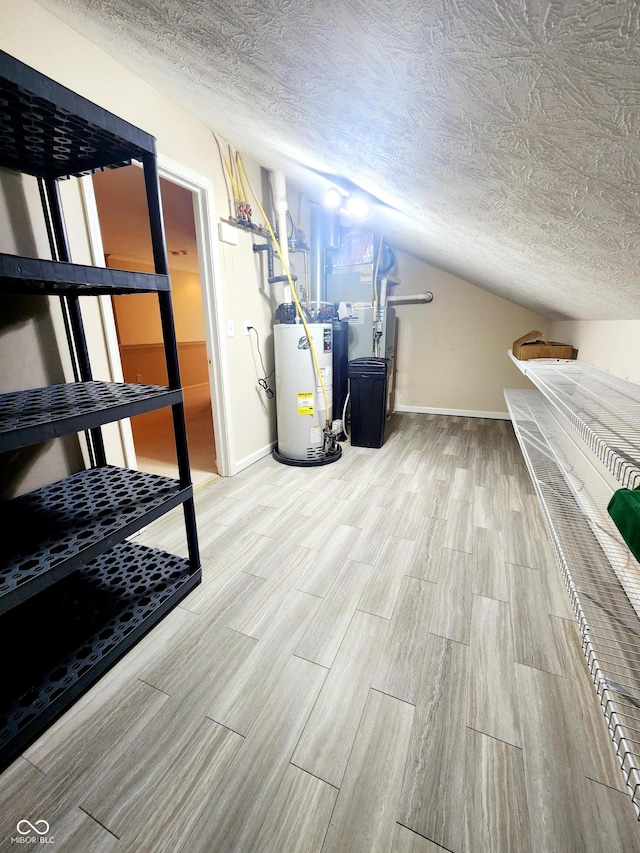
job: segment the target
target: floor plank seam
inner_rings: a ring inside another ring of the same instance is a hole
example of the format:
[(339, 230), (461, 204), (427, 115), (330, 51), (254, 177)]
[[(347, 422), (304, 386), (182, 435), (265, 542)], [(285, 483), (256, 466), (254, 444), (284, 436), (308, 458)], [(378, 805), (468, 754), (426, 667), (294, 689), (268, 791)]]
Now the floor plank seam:
[(438, 581), (434, 581), (417, 576), (410, 574), (406, 574), (402, 577), (408, 577), (423, 582), (433, 584), (434, 586), (438, 584)]
[[(396, 821), (396, 823), (411, 832), (415, 835), (428, 841), (439, 849), (446, 851), (449, 853), (463, 853), (460, 851), (456, 851), (438, 844), (437, 842), (430, 838), (413, 829), (409, 826), (405, 824), (400, 821)], [(491, 853), (499, 853), (499, 851), (491, 851)]]
[(393, 616), (389, 617), (383, 616), (378, 613), (358, 607), (357, 606), (356, 612), (366, 613), (375, 617), (383, 619), (390, 623), (392, 620)]
[(243, 741), (250, 732), (250, 727), (246, 734), (242, 734), (242, 733), (221, 722), (208, 714), (206, 714), (204, 718), (213, 722), (217, 725), (243, 738)]
[(295, 657), (299, 658), (322, 668), (329, 672), (332, 666), (327, 666), (309, 658), (293, 650), (292, 655)]
[[(609, 791), (615, 792), (617, 794), (622, 794), (622, 796), (629, 796), (629, 793), (621, 791), (619, 788), (616, 788), (588, 774), (585, 774), (585, 778), (589, 781), (601, 786)], [(640, 827), (640, 814), (638, 817), (638, 824)], [(632, 789), (628, 787), (628, 792), (633, 793)]]
[[(349, 764), (353, 750), (357, 741), (365, 714), (368, 702), (368, 695), (372, 688), (369, 686), (367, 693), (367, 699), (363, 704), (362, 709), (351, 745), (348, 751), (348, 756), (344, 766), (345, 769), (340, 780), (340, 786), (331, 785), (333, 787), (338, 787), (339, 790), (344, 780), (346, 773), (346, 769)], [(322, 691), (319, 692), (316, 702), (317, 702)], [(320, 779), (328, 784), (332, 784), (326, 781), (328, 780)], [(304, 732), (304, 728), (301, 736)], [(308, 720), (311, 716), (310, 714)], [(314, 706), (315, 709), (315, 702)]]
[(524, 751), (524, 747), (520, 746), (509, 741), (504, 740), (503, 738), (499, 738), (486, 732), (476, 728), (472, 726), (467, 725), (466, 727), (469, 731), (473, 731), (496, 742), (501, 743), (509, 747), (520, 750), (522, 752)]
[(297, 586), (293, 587), (294, 590), (311, 596), (319, 599), (323, 599), (323, 601), (326, 597), (327, 596), (322, 596), (315, 593), (309, 592)]
[(369, 691), (381, 694), (414, 708), (416, 707), (416, 703), (413, 703), (380, 689), (376, 687), (370, 687)]
[(471, 648), (471, 643), (465, 643), (458, 640), (453, 639), (443, 634), (439, 634), (430, 630), (428, 633), (433, 636), (443, 639), (449, 642), (455, 643), (457, 645), (463, 646), (466, 648)]
[(263, 576), (251, 571), (247, 569), (242, 569), (236, 574), (247, 574), (260, 580), (269, 580)]
[(466, 551), (458, 548), (454, 548), (447, 546), (442, 546), (442, 550), (445, 551), (450, 551), (456, 553), (464, 554), (469, 555), (473, 555), (473, 550), (469, 551)]
[[(49, 774), (41, 768), (36, 765), (24, 752), (19, 757), (36, 770), (44, 776), (46, 777)], [(20, 759), (15, 759), (18, 760)]]
[[(548, 613), (548, 616), (552, 619), (557, 619), (570, 624), (575, 625), (579, 631), (579, 626), (577, 620), (575, 616), (563, 616), (553, 613)], [(581, 637), (580, 640), (582, 642)]]
[(561, 674), (548, 670), (528, 664), (522, 662), (514, 658), (511, 662), (519, 665), (528, 669), (533, 670), (537, 672), (542, 672), (560, 679), (571, 680), (563, 673)]
[(113, 837), (120, 841), (120, 836), (117, 835), (111, 830), (103, 823), (95, 817), (83, 807), (79, 804), (78, 809), (88, 816), (92, 820)]
[(340, 788), (326, 781), (326, 780), (304, 768), (294, 763), (293, 760), (289, 760), (289, 765), (312, 777), (329, 786), (334, 790), (339, 792)]
[(230, 626), (228, 623), (223, 626), (217, 626), (221, 628), (224, 627), (225, 630), (231, 631), (235, 633), (248, 638), (254, 640), (256, 644), (260, 642), (260, 638), (257, 638), (245, 632), (239, 630)]
[(135, 680), (142, 682), (154, 690), (170, 698), (173, 695), (169, 693), (146, 680), (143, 678), (139, 677)]

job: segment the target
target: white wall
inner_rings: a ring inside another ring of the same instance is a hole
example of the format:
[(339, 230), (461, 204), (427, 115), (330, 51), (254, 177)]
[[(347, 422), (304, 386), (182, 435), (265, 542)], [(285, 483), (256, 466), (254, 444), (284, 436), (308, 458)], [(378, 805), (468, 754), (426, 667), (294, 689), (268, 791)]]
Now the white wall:
[[(211, 180), (214, 184), (218, 216), (228, 214), (226, 188), (217, 148), (210, 130), (183, 109), (151, 87), (31, 0), (3, 0), (0, 48), (116, 114), (156, 136), (158, 152)], [(235, 337), (221, 340), (227, 356), (231, 419), (233, 432), (233, 451), (232, 468), (236, 470), (266, 452), (275, 438), (273, 403), (266, 401), (257, 383), (260, 374), (253, 341), (241, 333), (242, 319), (249, 318), (260, 334), (263, 347), (270, 336), (273, 306), (282, 300), (282, 294), (268, 290), (261, 272), (259, 260), (252, 251), (252, 235), (240, 233), (239, 246), (220, 245), (214, 232), (214, 246), (219, 255), (217, 267), (224, 311), (221, 325), (226, 329), (226, 319), (232, 320), (237, 331)], [(246, 161), (256, 192), (261, 193), (261, 173), (258, 164)], [(67, 222), (72, 235), (84, 226), (84, 221)], [(92, 336), (101, 333), (100, 318), (96, 317), (96, 328), (89, 330)], [(73, 247), (82, 246), (78, 235), (72, 242)], [(73, 260), (86, 263), (85, 258), (74, 256)], [(40, 223), (32, 223), (37, 231)]]
[(555, 340), (572, 344), (578, 351), (578, 359), (610, 372), (615, 375), (631, 381), (640, 384), (640, 318), (621, 321), (553, 321), (550, 327), (550, 336)]
[(402, 283), (391, 290), (393, 296), (431, 291), (434, 297), (430, 304), (396, 305), (398, 318), (398, 340), (396, 378), (396, 410), (435, 411), (469, 415), (506, 416), (503, 388), (533, 387), (508, 358), (507, 353), (515, 339), (534, 329), (546, 333), (547, 321), (539, 315), (403, 253), (397, 253), (397, 273)]
[[(162, 342), (162, 330), (157, 297), (153, 294), (136, 294), (131, 310), (127, 310), (127, 296), (114, 296), (113, 301), (117, 318), (119, 341), (121, 345)], [(198, 274), (182, 270), (170, 269), (174, 318), (177, 338), (180, 342), (205, 340), (200, 278)], [(115, 268), (135, 270), (143, 272), (153, 272), (153, 265), (128, 259), (121, 262), (114, 256), (110, 256), (108, 265)]]
[[(63, 320), (58, 299), (23, 296), (2, 296), (0, 315), (0, 389), (3, 393), (65, 382), (71, 366), (66, 356), (66, 343)], [(0, 455), (0, 498), (6, 499), (55, 481), (84, 466), (79, 441), (74, 435)], [(47, 258), (49, 249), (46, 235), (32, 222), (42, 215), (36, 182), (0, 168), (0, 252), (31, 256), (42, 254)]]

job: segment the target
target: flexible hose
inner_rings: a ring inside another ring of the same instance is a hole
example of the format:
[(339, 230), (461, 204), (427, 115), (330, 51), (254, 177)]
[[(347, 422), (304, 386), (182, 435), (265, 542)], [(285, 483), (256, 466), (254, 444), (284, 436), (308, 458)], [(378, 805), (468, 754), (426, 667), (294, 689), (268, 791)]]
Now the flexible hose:
[(375, 356), (376, 342), (376, 333), (378, 314), (378, 293), (377, 280), (379, 265), (384, 239), (381, 235), (373, 274), (374, 304), (372, 337), (372, 355)]
[(249, 198), (244, 183), (243, 174), (244, 164), (240, 165), (241, 156), (240, 152), (236, 152), (236, 165), (238, 178), (238, 182), (243, 204), (245, 205), (245, 209), (249, 209)]
[(330, 423), (328, 399), (324, 378), (318, 360), (311, 332), (297, 296), (295, 285), (292, 279), (289, 268), (284, 259), (280, 246), (262, 206), (256, 194), (247, 172), (243, 157), (240, 153), (239, 161), (245, 176), (247, 184), (266, 225), (288, 280), (298, 315), (300, 317), (306, 333), (315, 367), (322, 389), (326, 414), (326, 429), (330, 429)]

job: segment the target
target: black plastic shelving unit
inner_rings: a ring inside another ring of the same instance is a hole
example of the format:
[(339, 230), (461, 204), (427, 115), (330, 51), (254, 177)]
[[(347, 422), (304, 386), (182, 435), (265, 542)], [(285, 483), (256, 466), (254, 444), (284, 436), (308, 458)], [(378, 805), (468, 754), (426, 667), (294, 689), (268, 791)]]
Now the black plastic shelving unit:
[(124, 294), (133, 292), (142, 293), (170, 291), (171, 287), (169, 276), (107, 268), (103, 268), (9, 255), (2, 253), (0, 257), (0, 293), (12, 294), (39, 294), (112, 295)]
[[(12, 650), (3, 669), (0, 705), (0, 770), (15, 757), (198, 583), (201, 575), (165, 239), (154, 138), (0, 50), (0, 166), (37, 177), (54, 260), (0, 254), (0, 300), (12, 294), (59, 296), (69, 323), (71, 352), (77, 382), (0, 394), (0, 453), (84, 431), (93, 465), (89, 468), (1, 505), (4, 535), (0, 548), (0, 648)], [(143, 164), (155, 266), (154, 274), (99, 268), (71, 263), (57, 180), (129, 164), (134, 159)], [(137, 385), (93, 380), (78, 296), (157, 292), (160, 308), (169, 386)], [(167, 406), (172, 407), (179, 480), (108, 466), (100, 429), (104, 424)], [(127, 537), (179, 505), (183, 507), (188, 558), (127, 542)], [(31, 643), (19, 641), (28, 626)]]
[(178, 403), (183, 399), (181, 389), (172, 389), (161, 386), (89, 381), (56, 385), (0, 395), (0, 452), (14, 450), (55, 437), (85, 430), (111, 422)]

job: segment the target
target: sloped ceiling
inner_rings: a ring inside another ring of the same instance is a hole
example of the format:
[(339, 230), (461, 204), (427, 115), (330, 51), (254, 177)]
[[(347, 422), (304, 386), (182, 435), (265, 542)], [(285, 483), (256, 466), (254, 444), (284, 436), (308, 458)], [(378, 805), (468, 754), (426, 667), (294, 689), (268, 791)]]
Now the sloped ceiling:
[(380, 200), (375, 223), (392, 244), (483, 287), (551, 317), (595, 319), (640, 318), (640, 4), (635, 0), (259, 0), (41, 0), (39, 2), (259, 161), (311, 186), (318, 172), (345, 177)]

